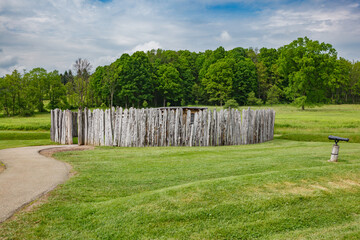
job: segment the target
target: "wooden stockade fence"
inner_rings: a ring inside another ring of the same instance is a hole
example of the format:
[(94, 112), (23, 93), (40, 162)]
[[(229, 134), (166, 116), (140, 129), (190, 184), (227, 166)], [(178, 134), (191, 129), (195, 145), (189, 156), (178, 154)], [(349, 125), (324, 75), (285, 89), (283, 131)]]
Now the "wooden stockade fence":
[(251, 144), (265, 142), (273, 139), (274, 131), (275, 111), (270, 109), (258, 110), (253, 110), (249, 109), (240, 111), (232, 109), (216, 111), (217, 110), (200, 110), (194, 114), (192, 119), (190, 110), (183, 112), (183, 108), (169, 109), (158, 109), (154, 108), (146, 109), (124, 109), (120, 107), (104, 110), (100, 109), (90, 110), (85, 108), (84, 111), (72, 112), (69, 110), (64, 110), (56, 109), (51, 111), (51, 140), (63, 144), (73, 144), (73, 137), (78, 136), (78, 145), (110, 146), (133, 147), (157, 146), (211, 146), (232, 145)]

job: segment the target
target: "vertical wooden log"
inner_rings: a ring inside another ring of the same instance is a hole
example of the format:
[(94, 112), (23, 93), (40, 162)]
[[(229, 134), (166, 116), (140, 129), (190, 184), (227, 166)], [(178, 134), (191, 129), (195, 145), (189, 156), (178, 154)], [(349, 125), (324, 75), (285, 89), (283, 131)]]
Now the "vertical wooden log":
[(157, 146), (155, 145), (156, 143), (156, 135), (157, 129), (156, 122), (159, 116), (158, 117), (159, 113), (159, 110), (155, 109), (153, 111), (153, 115), (151, 121), (152, 121), (151, 126), (151, 146)]
[(213, 111), (213, 127), (212, 136), (213, 134), (212, 141), (212, 146), (217, 146), (218, 140), (218, 114), (215, 108)]
[(120, 146), (124, 147), (126, 143), (126, 139), (127, 127), (127, 121), (128, 109), (125, 108), (123, 113), (122, 120), (122, 127), (121, 132), (122, 130), (121, 139), (121, 144)]
[(203, 121), (202, 125), (203, 129), (203, 133), (202, 146), (208, 146), (208, 112), (207, 110), (203, 110)]
[(111, 116), (112, 112), (111, 109), (106, 109), (104, 115), (105, 113), (104, 123), (105, 137), (104, 142), (105, 146), (112, 146), (113, 139), (112, 138), (112, 121)]
[(139, 119), (140, 109), (134, 109), (133, 127), (134, 128), (133, 131), (133, 145), (131, 146), (135, 146), (138, 147), (139, 145)]
[(247, 121), (248, 115), (248, 111), (244, 109), (243, 108), (242, 115), (242, 144), (246, 145), (247, 143), (247, 134), (248, 128), (247, 130), (247, 125), (248, 119)]
[(83, 135), (84, 141), (84, 145), (88, 145), (88, 110), (85, 106), (85, 108), (83, 112), (83, 131), (84, 137)]
[(78, 111), (78, 145), (84, 145), (84, 137), (83, 132), (84, 134), (83, 118), (83, 114), (82, 109), (79, 108)]
[(226, 119), (226, 128), (225, 126), (226, 134), (226, 138), (225, 136), (226, 141), (225, 144), (228, 145), (232, 145), (232, 110), (230, 107), (227, 112)]
[[(162, 113), (162, 111), (161, 110), (157, 110), (155, 117), (155, 120), (154, 129), (155, 134), (154, 141), (155, 139), (154, 146), (161, 146), (160, 143), (160, 120)], [(164, 144), (168, 144), (166, 142), (167, 135), (166, 134), (166, 126), (167, 128), (166, 124), (164, 127), (165, 135), (164, 140), (165, 140)], [(167, 118), (164, 118), (163, 116), (165, 123)], [(167, 112), (166, 109), (165, 111)]]
[(140, 145), (141, 147), (145, 147), (146, 145), (146, 116), (147, 110), (143, 108), (142, 107), (140, 114), (141, 112), (140, 117)]
[(59, 108), (58, 115), (58, 143), (63, 144), (61, 143), (62, 139), (62, 121), (63, 119), (62, 112)]
[(263, 128), (264, 134), (263, 139), (264, 143), (266, 141), (268, 141), (268, 135), (269, 119), (269, 112), (268, 110), (264, 110), (264, 114), (263, 119), (264, 123), (263, 126), (264, 130)]
[(98, 120), (99, 116), (98, 111), (99, 113), (99, 109), (94, 109), (92, 115), (93, 113), (93, 143), (95, 146), (99, 146), (100, 145), (99, 142), (99, 122)]
[(54, 134), (55, 136), (54, 131), (54, 112), (55, 111), (51, 110), (51, 122), (50, 137), (51, 141), (54, 141)]
[(68, 126), (67, 123), (66, 110), (65, 110), (63, 111), (62, 112), (62, 144), (66, 144), (66, 140), (67, 142), (66, 137), (67, 133), (68, 129), (67, 131)]
[(257, 137), (258, 131), (257, 133), (258, 127), (258, 123), (257, 121), (259, 112), (258, 110), (254, 110), (253, 113), (253, 142), (254, 144), (258, 143), (257, 140), (258, 139)]
[(211, 133), (211, 129), (212, 117), (211, 110), (207, 110), (207, 116), (206, 129), (207, 127), (206, 133), (206, 137), (205, 142), (206, 140), (205, 146), (210, 146)]
[(175, 111), (174, 132), (174, 146), (179, 146), (179, 126), (180, 120), (179, 113), (180, 115), (180, 110), (178, 107)]
[(101, 125), (101, 110), (99, 109), (95, 109), (97, 110), (96, 113), (96, 125), (95, 134), (97, 146), (101, 146), (101, 140), (99, 139), (101, 139), (100, 135), (101, 137), (101, 130), (102, 132)]
[(92, 110), (88, 109), (88, 144), (93, 145), (94, 145), (94, 114), (90, 111)]
[(174, 138), (175, 122), (175, 114), (174, 110), (169, 110), (169, 139), (168, 146), (174, 146)]
[(198, 113), (198, 120), (197, 133), (196, 146), (202, 146), (203, 134), (203, 111), (200, 110)]
[(272, 123), (271, 128), (272, 126), (271, 140), (273, 140), (274, 136), (274, 130), (275, 120), (275, 116), (276, 114), (274, 110), (272, 110)]
[(125, 147), (129, 147), (131, 143), (130, 139), (131, 137), (131, 114), (132, 108), (129, 108), (128, 111), (126, 122), (126, 132)]
[(237, 119), (236, 123), (237, 129), (237, 145), (240, 145), (241, 143), (241, 112), (237, 110), (236, 109), (237, 113)]
[(224, 111), (222, 108), (218, 113), (218, 130), (219, 144), (217, 145), (222, 146), (223, 144), (223, 139), (224, 141), (223, 137), (224, 137), (223, 133), (224, 129), (223, 127), (224, 121), (223, 123), (224, 119)]
[(191, 127), (191, 131), (190, 135), (189, 144), (190, 147), (194, 146), (194, 142), (196, 127), (197, 117), (197, 113), (195, 113), (193, 125), (192, 123)]
[(58, 109), (54, 109), (54, 141), (57, 142), (58, 142), (58, 130), (59, 132), (58, 126), (59, 128), (58, 121), (59, 123), (58, 114)]
[(114, 106), (112, 106), (111, 109), (111, 126), (112, 136), (114, 136), (115, 122), (115, 116), (116, 110)]
[(191, 132), (192, 125), (191, 122), (191, 111), (189, 110), (187, 111), (186, 124), (186, 135), (185, 133), (186, 144), (184, 145), (189, 146), (190, 146)]
[(61, 139), (60, 143), (62, 144), (66, 144), (66, 131), (67, 133), (66, 117), (65, 110), (63, 111), (61, 111)]
[(103, 146), (105, 145), (105, 114), (104, 110), (101, 109), (100, 112), (100, 130), (99, 134), (100, 140), (100, 145)]
[(147, 134), (146, 139), (146, 146), (152, 146), (150, 145), (151, 143), (151, 137), (152, 131), (151, 133), (152, 120), (152, 116), (153, 108), (149, 108), (151, 109), (147, 109), (147, 124), (146, 129), (147, 131), (146, 136)]
[(116, 111), (114, 111), (114, 116), (113, 114), (114, 122), (113, 141), (112, 145), (114, 146), (117, 146), (118, 145), (119, 131), (119, 109), (117, 106)]
[(160, 146), (167, 146), (167, 125), (168, 111), (167, 109), (163, 109), (165, 110), (159, 116), (159, 120), (160, 126), (159, 124), (161, 137), (160, 143)]
[(69, 145), (73, 144), (73, 115), (71, 111), (69, 110), (66, 111), (67, 119), (67, 140), (66, 144), (70, 144)]
[(118, 137), (118, 145), (116, 146), (122, 146), (121, 144), (123, 137), (123, 120), (122, 122), (123, 116), (123, 110), (120, 106), (119, 113), (119, 117), (118, 115), (119, 121), (118, 119), (119, 123), (118, 134), (119, 134)]

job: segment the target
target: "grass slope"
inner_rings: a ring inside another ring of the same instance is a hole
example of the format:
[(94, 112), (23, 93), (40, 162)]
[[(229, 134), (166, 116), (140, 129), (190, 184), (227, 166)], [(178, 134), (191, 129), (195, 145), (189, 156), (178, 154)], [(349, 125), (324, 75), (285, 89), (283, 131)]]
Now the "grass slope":
[(0, 117), (0, 130), (50, 130), (51, 125), (50, 118), (50, 113), (37, 113), (34, 116), (30, 117), (22, 117), (18, 116), (12, 117)]
[(91, 151), (58, 153), (57, 158), (73, 165), (78, 174), (51, 194), (49, 201), (33, 212), (19, 214), (15, 220), (4, 223), (0, 228), (0, 238), (9, 239), (196, 239), (291, 239), (299, 238), (316, 239), (360, 238), (360, 149), (358, 144), (341, 144), (340, 163), (328, 163), (331, 147), (330, 143), (299, 142), (284, 140), (275, 140), (264, 144), (241, 146), (180, 148), (112, 148), (102, 147)]

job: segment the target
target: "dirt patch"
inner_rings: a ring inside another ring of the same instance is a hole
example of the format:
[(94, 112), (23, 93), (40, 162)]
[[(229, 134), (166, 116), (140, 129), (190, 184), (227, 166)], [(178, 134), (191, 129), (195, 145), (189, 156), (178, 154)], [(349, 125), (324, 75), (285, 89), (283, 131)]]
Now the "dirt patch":
[(48, 157), (52, 157), (52, 155), (58, 152), (72, 151), (76, 151), (91, 150), (95, 148), (92, 146), (78, 146), (76, 147), (64, 147), (52, 148), (46, 149), (39, 151), (40, 154), (45, 156)]

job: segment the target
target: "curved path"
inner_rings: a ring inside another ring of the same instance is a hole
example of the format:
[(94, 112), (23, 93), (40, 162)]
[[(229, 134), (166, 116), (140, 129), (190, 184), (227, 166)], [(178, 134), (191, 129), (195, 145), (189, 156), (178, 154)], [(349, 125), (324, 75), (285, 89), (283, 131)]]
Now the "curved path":
[(53, 145), (51, 146), (42, 146), (15, 148), (0, 150), (0, 161), (4, 163), (7, 168), (0, 175), (0, 223), (12, 216), (15, 212), (24, 206), (52, 190), (58, 185), (64, 182), (69, 178), (69, 174), (71, 167), (69, 164), (41, 155), (39, 152), (46, 149), (59, 148), (70, 150), (74, 149), (78, 145), (59, 146)]

